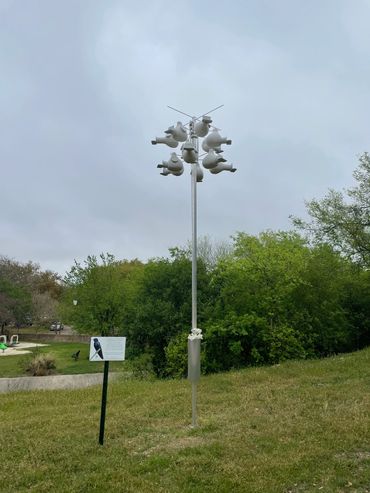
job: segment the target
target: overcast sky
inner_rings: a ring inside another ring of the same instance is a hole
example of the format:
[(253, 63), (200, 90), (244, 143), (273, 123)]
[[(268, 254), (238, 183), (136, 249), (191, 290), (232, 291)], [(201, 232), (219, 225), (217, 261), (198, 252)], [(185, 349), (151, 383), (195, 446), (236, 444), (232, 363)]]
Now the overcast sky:
[(166, 107), (170, 105), (197, 116), (223, 103), (224, 107), (212, 114), (215, 125), (234, 143), (225, 149), (225, 157), (237, 167), (237, 173), (208, 174), (198, 188), (198, 233), (218, 240), (227, 239), (238, 230), (254, 234), (266, 229), (290, 229), (289, 214), (305, 216), (304, 200), (323, 197), (328, 188), (340, 189), (351, 186), (358, 155), (369, 148), (370, 71), (370, 0), (243, 0), (231, 2), (191, 0), (186, 2), (105, 0), (0, 0), (0, 253), (20, 261), (31, 260), (62, 274), (77, 260), (82, 261), (87, 255), (110, 251), (119, 258), (147, 258), (166, 255), (170, 246), (183, 245), (191, 238), (190, 175), (161, 177), (155, 165), (170, 156), (171, 148), (151, 145), (150, 141), (178, 120), (187, 121)]

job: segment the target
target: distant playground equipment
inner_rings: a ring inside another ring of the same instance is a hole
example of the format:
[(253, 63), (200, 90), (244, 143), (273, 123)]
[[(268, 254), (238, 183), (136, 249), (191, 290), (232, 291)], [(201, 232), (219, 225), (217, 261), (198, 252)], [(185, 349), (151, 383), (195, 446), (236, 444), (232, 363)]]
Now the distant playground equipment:
[(13, 347), (19, 344), (19, 336), (17, 335), (12, 335), (10, 339), (9, 345)]
[(5, 335), (1, 335), (0, 338), (0, 348), (2, 351), (4, 353), (6, 349), (17, 346), (19, 343), (19, 336), (17, 335), (12, 335), (10, 338), (10, 340), (8, 344), (7, 341), (7, 336)]

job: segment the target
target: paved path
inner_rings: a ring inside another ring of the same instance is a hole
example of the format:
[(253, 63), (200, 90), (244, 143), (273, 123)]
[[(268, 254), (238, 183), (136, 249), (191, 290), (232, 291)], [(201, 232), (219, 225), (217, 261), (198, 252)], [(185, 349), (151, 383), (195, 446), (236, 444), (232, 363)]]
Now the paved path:
[(35, 343), (29, 342), (20, 342), (15, 346), (9, 346), (6, 350), (2, 350), (0, 353), (0, 357), (13, 356), (18, 356), (16, 355), (31, 353), (30, 348), (48, 346), (48, 344)]
[[(4, 378), (0, 378), (0, 393), (20, 391), (42, 390), (61, 389), (73, 389), (87, 387), (95, 385), (102, 384), (103, 377), (103, 373), (91, 373), (89, 374), (63, 375), (59, 375), (39, 377), (26, 377)], [(117, 379), (121, 373), (109, 373), (109, 380), (111, 381)]]

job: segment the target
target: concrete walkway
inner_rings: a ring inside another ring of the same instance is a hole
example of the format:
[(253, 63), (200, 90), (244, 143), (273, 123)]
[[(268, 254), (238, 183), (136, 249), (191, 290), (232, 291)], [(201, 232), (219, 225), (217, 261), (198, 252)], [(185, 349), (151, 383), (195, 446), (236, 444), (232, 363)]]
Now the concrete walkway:
[(1, 351), (0, 353), (0, 357), (13, 356), (18, 356), (16, 355), (31, 353), (29, 349), (37, 347), (41, 347), (48, 346), (48, 344), (44, 344), (29, 342), (20, 342), (15, 346), (10, 346), (6, 349)]
[[(76, 389), (101, 384), (103, 379), (103, 373), (91, 373), (89, 374), (63, 375), (58, 375), (39, 377), (26, 377), (4, 378), (0, 378), (0, 393), (23, 391), (43, 390), (62, 389)], [(120, 373), (109, 373), (109, 380), (112, 381), (116, 379), (120, 376)]]

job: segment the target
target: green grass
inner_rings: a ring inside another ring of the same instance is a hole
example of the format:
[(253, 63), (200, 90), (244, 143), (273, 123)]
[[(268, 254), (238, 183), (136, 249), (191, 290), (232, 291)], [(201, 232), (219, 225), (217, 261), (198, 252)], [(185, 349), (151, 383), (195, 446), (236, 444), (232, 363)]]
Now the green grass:
[[(31, 350), (34, 355), (37, 351), (44, 354), (50, 354), (55, 358), (56, 366), (56, 374), (69, 374), (96, 373), (102, 372), (104, 363), (100, 362), (89, 362), (88, 358), (89, 354), (89, 344), (85, 343), (70, 343), (54, 342), (46, 346)], [(0, 378), (9, 377), (26, 376), (21, 363), (32, 356), (30, 354), (24, 355), (0, 357)], [(126, 362), (110, 362), (110, 371), (120, 370), (125, 368)], [(78, 360), (75, 362), (71, 355), (80, 350), (80, 355)]]
[(98, 445), (101, 386), (75, 391), (46, 391), (1, 395), (0, 412), (2, 427), (0, 437), (1, 491), (9, 493), (48, 492), (168, 493), (254, 493), (347, 492), (365, 493), (370, 491), (370, 349), (359, 352), (318, 361), (290, 362), (272, 367), (248, 369), (242, 371), (203, 377), (198, 388), (199, 429), (192, 430), (189, 426), (191, 419), (191, 385), (185, 381), (145, 381), (125, 380), (109, 384), (105, 443), (103, 447)]

